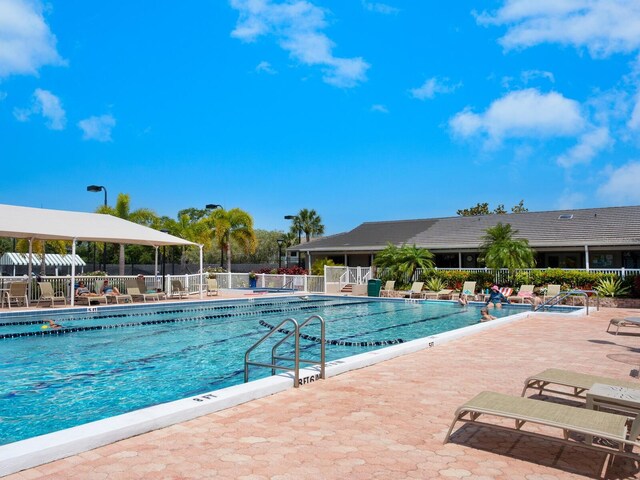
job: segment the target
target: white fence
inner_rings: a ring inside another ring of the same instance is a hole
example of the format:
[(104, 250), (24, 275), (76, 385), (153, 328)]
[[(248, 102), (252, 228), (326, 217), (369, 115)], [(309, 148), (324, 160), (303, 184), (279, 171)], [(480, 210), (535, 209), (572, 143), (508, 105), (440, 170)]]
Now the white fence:
[[(324, 277), (307, 275), (283, 275), (257, 274), (255, 288), (261, 288), (274, 290), (306, 292), (311, 293), (325, 293)], [(183, 288), (191, 294), (198, 295), (201, 290), (206, 293), (207, 274), (187, 274), (183, 275), (168, 275), (164, 277), (158, 276), (145, 276), (145, 283), (148, 289), (159, 289), (171, 296), (172, 292), (172, 281), (179, 280)], [(77, 275), (75, 279), (76, 284), (81, 281), (92, 291), (98, 293), (103, 284), (104, 280), (108, 280), (111, 285), (117, 288), (120, 292), (125, 293), (127, 280), (136, 278), (136, 276), (97, 276)], [(221, 273), (216, 275), (219, 288), (226, 289), (250, 288), (250, 279), (247, 273)], [(54, 292), (59, 293), (69, 298), (72, 291), (70, 284), (71, 280), (70, 276), (42, 276), (40, 280), (52, 283)], [(25, 276), (5, 276), (0, 278), (0, 289), (8, 289), (10, 284), (14, 282), (23, 282), (29, 279)], [(29, 296), (30, 302), (37, 301), (40, 295), (35, 276), (31, 283)]]

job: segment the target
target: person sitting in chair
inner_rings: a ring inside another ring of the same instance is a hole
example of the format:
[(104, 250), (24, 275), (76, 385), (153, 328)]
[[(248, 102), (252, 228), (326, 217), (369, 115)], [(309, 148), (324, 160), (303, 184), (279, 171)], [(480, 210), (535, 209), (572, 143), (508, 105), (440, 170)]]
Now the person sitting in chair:
[(83, 281), (79, 281), (78, 283), (78, 287), (76, 289), (75, 295), (78, 296), (96, 296), (97, 294), (91, 292), (88, 287), (87, 288)]
[(101, 293), (105, 295), (119, 295), (120, 293), (117, 287), (110, 285), (108, 279), (104, 279), (103, 285), (101, 289)]

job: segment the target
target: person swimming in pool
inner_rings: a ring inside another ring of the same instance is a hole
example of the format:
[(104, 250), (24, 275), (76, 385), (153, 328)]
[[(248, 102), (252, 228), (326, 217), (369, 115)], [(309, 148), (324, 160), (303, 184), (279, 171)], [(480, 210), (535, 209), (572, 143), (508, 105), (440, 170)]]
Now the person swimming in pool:
[(497, 285), (493, 285), (490, 292), (489, 297), (486, 302), (486, 306), (489, 308), (502, 308), (502, 303), (510, 304), (510, 301), (499, 291), (499, 287)]
[(490, 315), (487, 307), (483, 307), (480, 311), (481, 315), (481, 322), (485, 322), (491, 320), (495, 320), (497, 317)]
[(63, 326), (56, 323), (55, 322), (54, 320), (50, 319), (46, 319), (46, 320), (48, 323), (48, 325), (44, 325), (44, 327), (52, 329), (58, 329), (63, 328)]

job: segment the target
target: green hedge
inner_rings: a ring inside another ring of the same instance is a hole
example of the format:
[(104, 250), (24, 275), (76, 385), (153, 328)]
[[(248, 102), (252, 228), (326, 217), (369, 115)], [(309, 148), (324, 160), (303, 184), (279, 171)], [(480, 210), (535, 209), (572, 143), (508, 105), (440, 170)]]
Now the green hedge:
[[(512, 276), (510, 282), (503, 282), (502, 286), (510, 286), (517, 290), (522, 285), (533, 285), (538, 288), (542, 288), (549, 284), (560, 284), (562, 290), (579, 289), (592, 290), (600, 278), (618, 279), (619, 275), (608, 273), (590, 272), (575, 270), (547, 269), (545, 270), (521, 271)], [(453, 270), (439, 270), (426, 272), (421, 276), (420, 281), (426, 281), (431, 278), (436, 277), (444, 281), (448, 288), (460, 290), (465, 281), (476, 281), (476, 288), (484, 290), (490, 287), (494, 282), (494, 274), (490, 272), (473, 272)], [(628, 286), (631, 290), (629, 296), (640, 299), (640, 276), (632, 276), (626, 275), (623, 281), (623, 286)]]

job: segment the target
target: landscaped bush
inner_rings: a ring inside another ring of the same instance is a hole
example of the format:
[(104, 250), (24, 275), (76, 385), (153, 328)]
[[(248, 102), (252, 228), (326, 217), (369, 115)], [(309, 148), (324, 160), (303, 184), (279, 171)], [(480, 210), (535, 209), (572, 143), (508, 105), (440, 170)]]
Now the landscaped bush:
[(516, 273), (513, 283), (516, 287), (525, 284), (532, 284), (538, 287), (543, 287), (549, 284), (560, 284), (563, 291), (574, 288), (578, 289), (591, 290), (600, 279), (616, 279), (618, 275), (605, 273), (555, 269), (542, 270), (524, 271)]
[(445, 288), (450, 288), (460, 291), (465, 281), (476, 281), (476, 288), (484, 290), (492, 285), (494, 276), (492, 272), (475, 272), (452, 270), (434, 270), (423, 273), (420, 280), (426, 282), (433, 278), (437, 278), (443, 281), (445, 285)]

